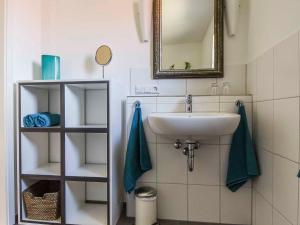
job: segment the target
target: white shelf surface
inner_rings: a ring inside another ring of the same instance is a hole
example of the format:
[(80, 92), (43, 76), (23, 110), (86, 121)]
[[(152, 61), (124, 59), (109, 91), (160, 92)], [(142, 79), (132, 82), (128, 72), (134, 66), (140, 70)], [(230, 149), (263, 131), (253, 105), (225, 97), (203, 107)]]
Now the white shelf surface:
[(96, 225), (107, 225), (107, 205), (97, 204), (87, 204), (87, 203), (75, 211), (68, 211), (68, 208), (66, 212), (67, 213), (66, 218), (66, 223), (71, 224), (75, 224)]
[(43, 127), (25, 127), (23, 126), (20, 128), (25, 129), (43, 129), (47, 130), (52, 129), (60, 129), (61, 127), (62, 126), (57, 126)]
[(85, 164), (85, 165), (74, 170), (68, 173), (67, 176), (80, 177), (96, 177), (107, 178), (107, 164)]
[(61, 218), (59, 218), (56, 220), (36, 220), (30, 219), (26, 217), (23, 217), (23, 221), (24, 220), (27, 222), (36, 222), (34, 223), (39, 222), (43, 222), (43, 223), (47, 222), (52, 223), (56, 223), (60, 224), (61, 222)]
[(60, 163), (49, 163), (41, 166), (32, 170), (27, 171), (23, 171), (22, 174), (33, 175), (48, 175), (53, 176), (58, 175), (59, 177), (60, 173)]
[(107, 128), (107, 124), (101, 124), (103, 125), (96, 124), (94, 125), (82, 125), (70, 126), (66, 126), (66, 128), (73, 128), (71, 129), (76, 128), (84, 129), (93, 128)]

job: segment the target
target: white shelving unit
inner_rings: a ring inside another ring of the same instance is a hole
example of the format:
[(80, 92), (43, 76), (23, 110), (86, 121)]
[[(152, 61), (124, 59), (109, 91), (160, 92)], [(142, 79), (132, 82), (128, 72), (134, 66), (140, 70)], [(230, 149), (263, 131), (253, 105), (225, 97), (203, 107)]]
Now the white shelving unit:
[[(69, 225), (73, 224), (82, 225), (115, 225), (121, 212), (122, 202), (120, 198), (121, 192), (119, 161), (121, 153), (121, 142), (122, 132), (121, 120), (122, 116), (121, 101), (117, 94), (112, 91), (116, 84), (107, 80), (90, 81), (34, 81), (18, 83), (18, 108), (19, 115), (18, 134), (19, 138), (18, 143), (18, 224), (56, 224)], [(22, 197), (22, 192), (31, 185), (41, 180), (60, 181), (61, 211), (61, 218), (55, 221), (44, 221), (27, 219)], [(57, 113), (61, 115), (61, 124), (55, 127), (43, 128), (25, 128), (22, 121), (23, 117), (38, 112), (46, 112)]]

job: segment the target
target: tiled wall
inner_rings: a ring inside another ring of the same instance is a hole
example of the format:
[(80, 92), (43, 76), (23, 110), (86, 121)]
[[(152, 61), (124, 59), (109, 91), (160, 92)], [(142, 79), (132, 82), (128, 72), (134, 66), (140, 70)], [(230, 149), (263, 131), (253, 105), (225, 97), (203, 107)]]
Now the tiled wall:
[[(178, 79), (156, 80), (152, 79), (151, 69), (139, 68), (132, 68), (130, 71), (130, 96), (136, 96), (135, 89), (136, 85), (154, 85), (158, 86), (158, 91), (160, 96), (184, 95), (188, 94), (197, 95), (210, 95), (210, 85), (213, 83), (218, 83), (219, 87), (223, 86), (223, 82), (230, 82), (230, 95), (244, 95), (246, 92), (246, 65), (225, 65), (224, 70), (224, 78), (216, 79)], [(222, 89), (220, 87), (220, 92)]]
[(296, 33), (269, 50), (253, 62), (248, 65), (248, 93), (253, 94), (254, 104), (254, 135), (259, 157), (262, 172), (262, 176), (254, 182), (253, 209), (253, 225), (296, 225), (300, 224), (299, 199), (299, 180), (297, 176), (299, 165), (299, 102), (300, 90), (299, 86), (300, 82), (299, 75), (299, 34)]
[[(149, 185), (158, 189), (158, 216), (162, 219), (178, 220), (233, 224), (251, 224), (251, 202), (252, 194), (251, 183), (246, 184), (242, 189), (235, 193), (231, 193), (225, 186), (225, 182), (229, 149), (229, 145), (231, 141), (231, 137), (220, 137), (201, 144), (201, 148), (195, 152), (195, 170), (192, 172), (188, 172), (186, 158), (180, 150), (174, 149), (172, 141), (152, 133), (148, 125), (147, 118), (148, 114), (152, 112), (184, 112), (185, 108), (184, 101), (186, 97), (127, 97), (127, 137), (128, 137), (131, 125), (131, 121), (134, 108), (134, 102), (138, 99), (141, 103), (145, 130), (153, 164), (153, 170), (145, 174), (139, 181), (139, 185)], [(245, 102), (250, 129), (252, 126), (252, 96), (193, 96), (193, 112), (219, 111), (224, 112), (232, 112), (236, 110), (235, 102), (238, 98)], [(127, 196), (127, 216), (134, 216), (134, 197), (132, 194)]]

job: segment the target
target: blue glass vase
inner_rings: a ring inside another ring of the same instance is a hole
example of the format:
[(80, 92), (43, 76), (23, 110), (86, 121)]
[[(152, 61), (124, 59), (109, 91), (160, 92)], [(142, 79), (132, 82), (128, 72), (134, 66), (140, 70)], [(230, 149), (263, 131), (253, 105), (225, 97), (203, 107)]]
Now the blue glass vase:
[(51, 55), (42, 55), (42, 80), (60, 80), (60, 57)]

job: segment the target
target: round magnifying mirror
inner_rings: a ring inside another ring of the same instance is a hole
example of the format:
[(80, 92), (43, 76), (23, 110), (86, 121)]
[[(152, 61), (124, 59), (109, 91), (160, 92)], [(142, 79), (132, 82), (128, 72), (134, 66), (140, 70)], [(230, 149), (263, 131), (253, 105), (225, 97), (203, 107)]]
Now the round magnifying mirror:
[(103, 46), (100, 46), (97, 50), (96, 54), (95, 59), (98, 64), (103, 66), (109, 64), (112, 58), (112, 53), (111, 49), (107, 46), (105, 45), (101, 45)]

